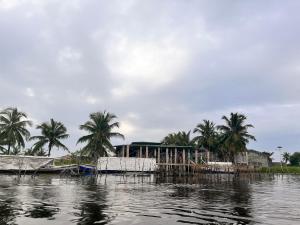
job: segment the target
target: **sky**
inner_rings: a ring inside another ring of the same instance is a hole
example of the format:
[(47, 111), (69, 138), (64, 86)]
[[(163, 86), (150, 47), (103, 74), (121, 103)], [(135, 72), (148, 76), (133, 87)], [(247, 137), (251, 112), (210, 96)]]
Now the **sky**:
[[(72, 152), (81, 147), (75, 144), (79, 137), (85, 134), (77, 128), (89, 119), (89, 113), (105, 110), (116, 114), (121, 125), (119, 131), (125, 135), (125, 140), (112, 139), (113, 144), (129, 143), (133, 141), (160, 141), (167, 133), (191, 130), (204, 119), (212, 120), (217, 124), (223, 124), (221, 117), (232, 112), (244, 113), (247, 117), (247, 121), (256, 127), (248, 131), (255, 136), (258, 141), (250, 143), (248, 147), (256, 150), (274, 152), (277, 160), (280, 154), (275, 147), (282, 146), (284, 151), (300, 151), (300, 16), (299, 12), (300, 1), (283, 1), (191, 0), (112, 0), (108, 1), (94, 0), (0, 0), (0, 108), (14, 106), (27, 113), (35, 125), (53, 118), (64, 123), (71, 137), (65, 142)], [(60, 150), (53, 150), (53, 156), (66, 154)], [(38, 131), (34, 127), (30, 129), (32, 135), (37, 135)]]

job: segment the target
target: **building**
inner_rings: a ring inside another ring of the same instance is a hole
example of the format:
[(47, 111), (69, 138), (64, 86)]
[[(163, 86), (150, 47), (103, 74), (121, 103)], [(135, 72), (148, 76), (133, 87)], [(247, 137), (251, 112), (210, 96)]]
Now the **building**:
[(264, 167), (270, 167), (272, 164), (272, 159), (270, 158), (270, 154), (266, 152), (262, 152), (254, 150), (248, 150), (244, 153), (241, 153), (235, 156), (235, 163), (238, 164), (245, 164), (253, 166), (257, 168)]
[(133, 142), (128, 145), (119, 145), (115, 146), (116, 152), (116, 157), (124, 157), (147, 158), (155, 158), (158, 165), (165, 164), (189, 164), (191, 160), (194, 161), (198, 161), (199, 156), (198, 151), (191, 146), (182, 146), (168, 145), (164, 145), (160, 143), (152, 142)]

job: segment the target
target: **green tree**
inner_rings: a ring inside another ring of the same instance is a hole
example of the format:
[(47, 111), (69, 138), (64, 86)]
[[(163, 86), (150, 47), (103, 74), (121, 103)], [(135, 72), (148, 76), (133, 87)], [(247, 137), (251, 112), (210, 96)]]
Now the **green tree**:
[(284, 162), (287, 163), (290, 159), (290, 153), (286, 152), (285, 151), (282, 155)]
[(296, 152), (291, 155), (289, 161), (290, 159), (290, 164), (293, 166), (299, 166), (300, 164), (300, 152)]
[(7, 145), (7, 154), (10, 154), (11, 147), (20, 148), (24, 148), (25, 146), (25, 140), (28, 140), (30, 136), (30, 132), (27, 130), (27, 126), (31, 126), (32, 122), (29, 120), (27, 120), (27, 116), (26, 113), (20, 111), (19, 112), (17, 108), (7, 108), (0, 112), (0, 136), (1, 142)]
[(42, 148), (38, 149), (31, 148), (28, 148), (24, 153), (24, 155), (33, 156), (47, 156), (47, 152)]
[(41, 135), (39, 136), (34, 136), (29, 139), (32, 140), (37, 140), (37, 141), (33, 146), (34, 151), (38, 151), (39, 150), (46, 145), (48, 145), (48, 157), (50, 156), (52, 148), (54, 147), (61, 148), (67, 151), (68, 151), (68, 148), (60, 141), (69, 137), (69, 134), (67, 134), (67, 130), (63, 123), (51, 119), (50, 122), (51, 123), (45, 122), (41, 124), (36, 127), (41, 130)]
[(241, 152), (245, 152), (246, 150), (246, 146), (249, 142), (251, 140), (256, 140), (254, 136), (248, 133), (248, 128), (253, 128), (253, 125), (249, 124), (245, 124), (245, 122), (247, 118), (245, 115), (237, 113), (231, 113), (229, 118), (225, 116), (221, 117), (225, 121), (225, 125), (223, 125), (217, 126), (217, 129), (221, 131), (221, 143), (228, 153), (232, 161), (234, 161), (234, 155)]
[(78, 128), (85, 131), (89, 134), (80, 137), (77, 143), (87, 143), (82, 149), (82, 153), (89, 156), (93, 158), (97, 161), (99, 157), (106, 156), (108, 155), (108, 151), (114, 151), (114, 148), (111, 143), (111, 138), (116, 137), (124, 139), (124, 135), (113, 130), (119, 127), (119, 122), (114, 121), (117, 117), (113, 114), (105, 111), (103, 112), (97, 112), (89, 114), (90, 119), (85, 123)]
[(181, 132), (175, 133), (171, 133), (166, 136), (162, 141), (162, 144), (169, 145), (187, 146), (193, 146), (195, 141), (191, 140), (190, 135), (191, 132), (179, 131)]
[(216, 146), (217, 138), (216, 126), (215, 125), (212, 121), (207, 120), (203, 120), (203, 122), (198, 124), (194, 130), (192, 132), (199, 135), (197, 136), (193, 139), (198, 147), (203, 147), (210, 151), (212, 150), (216, 150), (213, 148)]

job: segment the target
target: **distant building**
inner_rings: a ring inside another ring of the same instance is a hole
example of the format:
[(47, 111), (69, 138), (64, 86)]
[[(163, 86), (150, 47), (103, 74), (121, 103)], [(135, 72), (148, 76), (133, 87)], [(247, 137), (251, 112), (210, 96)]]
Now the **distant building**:
[(147, 158), (154, 158), (158, 164), (189, 164), (191, 160), (195, 160), (198, 156), (195, 149), (191, 146), (185, 146), (165, 145), (160, 143), (150, 142), (132, 142), (131, 144), (125, 145), (119, 145), (115, 146), (116, 157), (124, 157)]
[(238, 164), (245, 164), (253, 166), (257, 168), (258, 167), (270, 167), (272, 164), (272, 160), (269, 153), (265, 152), (262, 152), (254, 150), (247, 150), (247, 152), (238, 154), (235, 157), (235, 163)]

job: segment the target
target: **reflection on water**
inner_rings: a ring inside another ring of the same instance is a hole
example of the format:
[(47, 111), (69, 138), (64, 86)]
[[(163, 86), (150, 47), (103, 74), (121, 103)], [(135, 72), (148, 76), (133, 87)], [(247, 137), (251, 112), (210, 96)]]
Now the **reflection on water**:
[(87, 193), (87, 195), (82, 199), (81, 199), (78, 207), (73, 207), (79, 211), (79, 212), (74, 214), (80, 219), (77, 220), (78, 224), (86, 225), (89, 224), (93, 224), (97, 222), (97, 224), (105, 224), (108, 220), (108, 216), (104, 214), (104, 210), (107, 208), (106, 203), (106, 194), (105, 189), (104, 189), (100, 186), (95, 184), (94, 182), (97, 182), (93, 178), (91, 183), (90, 181), (89, 184), (84, 186), (84, 188)]
[(70, 224), (79, 224), (83, 225), (96, 224), (220, 224), (300, 224), (300, 194), (298, 190), (300, 186), (300, 176), (243, 176), (237, 177), (230, 175), (217, 175), (213, 174), (191, 177), (160, 177), (152, 175), (143, 176), (129, 175), (125, 176), (109, 175), (100, 177), (62, 178), (51, 175), (43, 175), (33, 178), (26, 176), (19, 179), (13, 176), (0, 175), (0, 224), (28, 224), (32, 225), (49, 224), (61, 225)]

